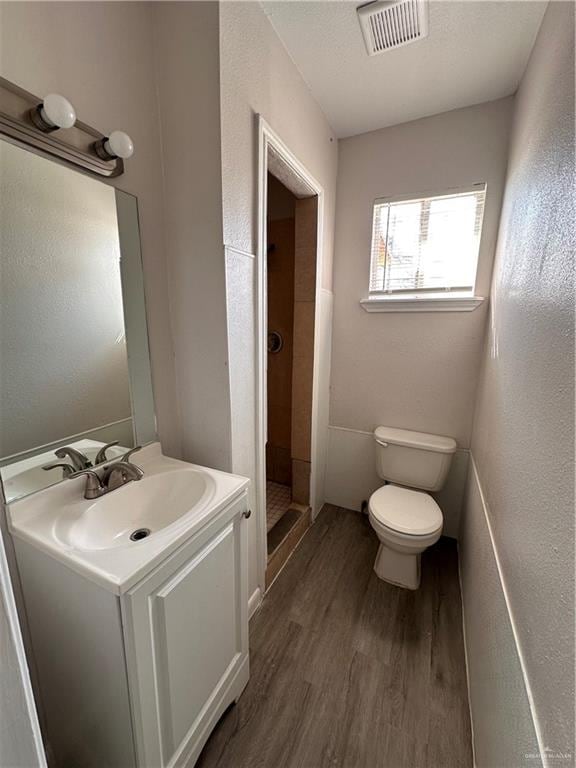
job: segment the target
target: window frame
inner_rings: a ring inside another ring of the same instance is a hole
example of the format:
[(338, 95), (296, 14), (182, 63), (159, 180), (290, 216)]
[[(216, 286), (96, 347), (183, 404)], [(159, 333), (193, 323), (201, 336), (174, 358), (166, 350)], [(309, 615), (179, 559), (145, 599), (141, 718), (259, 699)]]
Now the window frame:
[[(472, 184), (418, 192), (395, 195), (378, 196), (371, 204), (371, 229), (368, 265), (367, 296), (360, 301), (361, 306), (368, 312), (390, 312), (455, 311), (474, 311), (486, 298), (475, 294), (483, 242), (488, 186), (486, 182), (477, 182)], [(394, 291), (370, 291), (370, 277), (372, 269), (375, 206), (379, 204), (391, 204), (432, 198), (449, 197), (484, 190), (484, 206), (473, 287), (422, 288), (416, 291), (412, 289), (401, 289)]]

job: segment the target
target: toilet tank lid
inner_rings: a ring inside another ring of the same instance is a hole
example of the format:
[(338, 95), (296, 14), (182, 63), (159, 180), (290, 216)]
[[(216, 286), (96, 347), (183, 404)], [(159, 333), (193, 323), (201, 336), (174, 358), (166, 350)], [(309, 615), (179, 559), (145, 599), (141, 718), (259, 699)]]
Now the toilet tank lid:
[(383, 426), (380, 426), (375, 429), (374, 435), (376, 440), (391, 444), (410, 447), (418, 449), (450, 454), (455, 452), (457, 446), (456, 442), (453, 438)]

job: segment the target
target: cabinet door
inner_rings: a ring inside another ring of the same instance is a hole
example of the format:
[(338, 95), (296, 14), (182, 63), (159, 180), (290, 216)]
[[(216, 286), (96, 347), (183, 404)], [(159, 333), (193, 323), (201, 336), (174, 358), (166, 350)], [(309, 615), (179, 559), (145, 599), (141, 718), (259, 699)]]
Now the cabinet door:
[(238, 696), (248, 680), (248, 647), (246, 529), (243, 514), (247, 506), (244, 498), (223, 513), (126, 595), (123, 601), (128, 671), (139, 767), (192, 766), (223, 710)]

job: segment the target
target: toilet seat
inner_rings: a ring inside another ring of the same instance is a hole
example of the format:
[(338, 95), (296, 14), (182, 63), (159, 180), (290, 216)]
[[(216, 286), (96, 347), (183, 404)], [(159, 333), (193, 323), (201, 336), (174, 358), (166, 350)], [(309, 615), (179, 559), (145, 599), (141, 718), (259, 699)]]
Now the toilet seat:
[(436, 533), (442, 529), (443, 519), (441, 510), (433, 498), (427, 493), (399, 486), (388, 484), (373, 493), (369, 501), (369, 512), (376, 521), (389, 530), (411, 536), (427, 536)]

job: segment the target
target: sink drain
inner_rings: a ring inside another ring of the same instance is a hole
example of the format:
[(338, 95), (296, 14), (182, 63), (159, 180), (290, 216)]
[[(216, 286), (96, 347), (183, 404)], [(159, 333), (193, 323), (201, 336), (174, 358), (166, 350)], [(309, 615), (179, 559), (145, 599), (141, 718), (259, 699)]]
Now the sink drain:
[(130, 536), (130, 540), (134, 541), (138, 541), (143, 539), (147, 537), (151, 534), (151, 530), (147, 528), (141, 528), (134, 531)]

